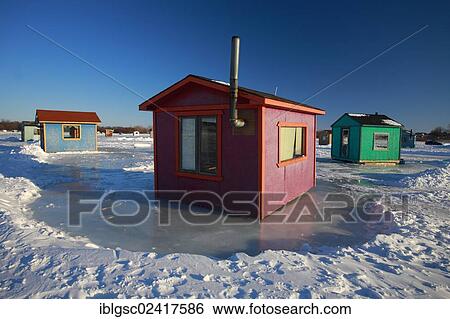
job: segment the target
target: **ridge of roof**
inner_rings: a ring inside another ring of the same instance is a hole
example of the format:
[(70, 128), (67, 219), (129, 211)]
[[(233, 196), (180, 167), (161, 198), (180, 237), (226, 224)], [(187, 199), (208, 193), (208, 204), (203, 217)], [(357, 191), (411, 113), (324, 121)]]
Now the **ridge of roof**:
[[(281, 107), (288, 110), (290, 109), (303, 111), (321, 115), (325, 114), (325, 110), (302, 103), (284, 98), (268, 93), (251, 89), (240, 86), (237, 88), (244, 93), (250, 95), (260, 98), (270, 100), (267, 104), (268, 106), (272, 105)], [(190, 79), (193, 81), (202, 81), (225, 88), (229, 88), (229, 83), (193, 74), (188, 74), (188, 75), (156, 94), (139, 104), (139, 109), (142, 111), (148, 111), (152, 108), (160, 108), (155, 102), (155, 99), (165, 96), (175, 89), (181, 84)], [(282, 105), (284, 103), (287, 105)]]
[(363, 113), (345, 113), (335, 121), (331, 126), (332, 126), (338, 122), (342, 117), (347, 116), (351, 118), (358, 123), (363, 126), (366, 125), (387, 126), (396, 127), (402, 127), (403, 125), (395, 120), (383, 114), (379, 114), (377, 113), (373, 114)]
[[(289, 103), (322, 111), (324, 111), (323, 109), (319, 108), (303, 103), (285, 98), (269, 93), (252, 89), (240, 86), (238, 86), (238, 90), (241, 90), (245, 92), (259, 96), (264, 98), (268, 98), (276, 100), (283, 102)], [(222, 81), (209, 78), (206, 77), (193, 74), (189, 74), (186, 78), (190, 76), (194, 77), (218, 84), (226, 86), (229, 86), (229, 83)]]

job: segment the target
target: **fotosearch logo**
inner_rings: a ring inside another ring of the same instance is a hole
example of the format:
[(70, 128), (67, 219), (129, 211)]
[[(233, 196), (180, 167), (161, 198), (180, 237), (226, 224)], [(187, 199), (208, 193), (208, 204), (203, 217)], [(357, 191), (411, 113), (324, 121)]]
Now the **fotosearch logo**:
[(158, 191), (157, 196), (155, 191), (137, 191), (123, 190), (121, 191), (68, 191), (68, 226), (82, 226), (83, 216), (91, 214), (100, 214), (101, 218), (107, 223), (114, 226), (134, 226), (144, 223), (152, 214), (156, 214), (159, 226), (167, 226), (171, 224), (171, 217), (177, 214), (178, 219), (190, 225), (208, 225), (217, 223), (228, 224), (251, 224), (259, 221), (260, 207), (273, 210), (269, 218), (264, 219), (264, 223), (282, 224), (305, 223), (332, 223), (336, 218), (345, 223), (391, 223), (394, 218), (393, 211), (400, 212), (403, 219), (407, 217), (409, 201), (408, 195), (404, 194), (366, 194), (355, 197), (345, 193), (328, 193), (319, 204), (311, 194), (306, 193), (302, 196), (284, 205), (285, 193), (233, 192), (229, 192), (222, 196), (210, 191)]

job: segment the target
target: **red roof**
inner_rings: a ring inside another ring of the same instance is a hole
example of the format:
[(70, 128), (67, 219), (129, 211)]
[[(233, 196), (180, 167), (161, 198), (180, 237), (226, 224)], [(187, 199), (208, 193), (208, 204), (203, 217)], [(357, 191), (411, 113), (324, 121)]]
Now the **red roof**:
[(98, 116), (95, 112), (84, 112), (72, 111), (40, 110), (36, 110), (36, 122), (60, 122), (83, 123), (100, 123), (101, 121)]
[[(239, 86), (239, 94), (240, 96), (245, 94), (245, 97), (254, 101), (257, 105), (262, 106), (280, 108), (289, 111), (296, 111), (319, 115), (325, 114), (324, 110), (302, 103), (279, 97), (275, 95)], [(191, 82), (202, 84), (208, 87), (226, 92), (229, 90), (229, 84), (224, 82), (219, 81), (200, 76), (190, 74), (181, 80), (159, 93), (150, 98), (139, 105), (139, 110), (144, 111), (152, 111), (158, 108), (161, 109), (165, 109), (159, 106), (159, 100), (165, 96), (175, 91), (184, 85)], [(168, 107), (166, 111), (171, 111)]]

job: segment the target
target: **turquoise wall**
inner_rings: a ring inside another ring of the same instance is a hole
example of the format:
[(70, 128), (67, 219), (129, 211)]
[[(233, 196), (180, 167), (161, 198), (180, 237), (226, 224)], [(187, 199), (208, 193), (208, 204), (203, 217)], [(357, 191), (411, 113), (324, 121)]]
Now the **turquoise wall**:
[(359, 157), (360, 149), (360, 127), (354, 126), (347, 126), (344, 128), (349, 128), (349, 149), (348, 153), (349, 157), (345, 158), (341, 156), (341, 147), (342, 127), (333, 127), (332, 132), (332, 159), (340, 159), (353, 161), (357, 161)]
[(79, 140), (70, 140), (62, 138), (62, 124), (47, 123), (45, 126), (44, 134), (42, 134), (45, 141), (46, 152), (53, 152), (76, 151), (96, 151), (96, 124), (81, 124), (81, 132)]
[(341, 128), (339, 127), (333, 127), (332, 130), (332, 138), (331, 155), (333, 159), (341, 157), (340, 156), (340, 151), (339, 151), (341, 136)]
[(401, 147), (404, 148), (415, 148), (415, 146), (416, 138), (414, 134), (407, 130), (402, 129), (401, 132)]
[[(352, 119), (346, 115), (344, 115), (333, 124), (332, 133), (332, 152), (331, 154), (333, 159), (347, 160), (352, 161), (357, 161), (359, 157), (360, 149), (360, 124)], [(342, 128), (349, 128), (349, 149), (347, 158), (341, 157), (341, 146)]]

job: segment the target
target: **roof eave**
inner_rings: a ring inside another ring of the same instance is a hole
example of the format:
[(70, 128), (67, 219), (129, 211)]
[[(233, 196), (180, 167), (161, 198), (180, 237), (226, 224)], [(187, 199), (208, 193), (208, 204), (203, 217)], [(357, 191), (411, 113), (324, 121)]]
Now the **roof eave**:
[(102, 122), (100, 121), (78, 121), (74, 120), (68, 121), (54, 121), (47, 120), (43, 121), (38, 121), (38, 123), (51, 123), (55, 124), (62, 123), (81, 124), (98, 124)]
[[(139, 111), (153, 111), (157, 108), (161, 108), (156, 104), (160, 99), (171, 93), (188, 82), (192, 82), (223, 91), (228, 93), (229, 86), (223, 83), (214, 81), (195, 75), (189, 74), (189, 75), (170, 86), (164, 90), (145, 101), (139, 105)], [(324, 110), (304, 105), (277, 100), (257, 95), (249, 91), (245, 88), (241, 88), (238, 95), (247, 98), (255, 104), (266, 105), (264, 106), (279, 108), (286, 110), (294, 111), (317, 115), (323, 115), (327, 113)]]
[(398, 128), (405, 127), (401, 124), (402, 125), (396, 125), (380, 124), (360, 124), (361, 126), (376, 127), (389, 127)]
[(156, 102), (167, 95), (171, 93), (180, 87), (190, 82), (197, 83), (208, 87), (212, 87), (224, 91), (228, 91), (228, 87), (223, 84), (218, 82), (208, 81), (200, 77), (190, 74), (185, 77), (162, 91), (153, 96), (139, 105), (139, 111), (152, 111), (159, 107)]
[(324, 110), (302, 105), (291, 103), (289, 103), (281, 101), (268, 98), (265, 98), (263, 102), (264, 106), (279, 108), (290, 111), (294, 111), (312, 114), (317, 115), (323, 115), (327, 113)]

